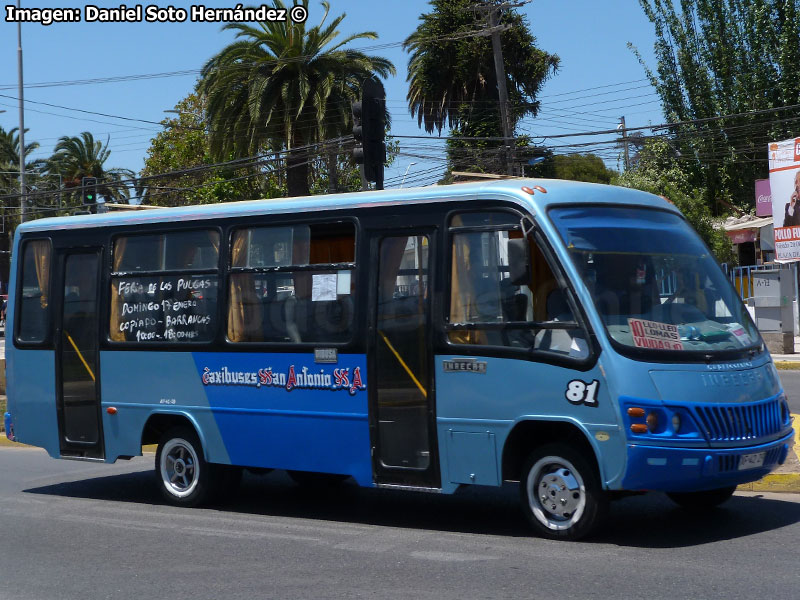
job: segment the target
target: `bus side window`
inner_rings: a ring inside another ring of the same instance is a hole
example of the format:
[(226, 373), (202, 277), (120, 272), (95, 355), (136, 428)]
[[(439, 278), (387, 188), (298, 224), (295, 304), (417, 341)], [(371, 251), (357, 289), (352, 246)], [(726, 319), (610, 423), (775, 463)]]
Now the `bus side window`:
[(220, 235), (214, 228), (154, 234), (117, 236), (114, 241), (111, 280), (111, 304), (109, 330), (110, 340), (116, 342), (166, 342), (170, 343), (207, 342), (213, 339), (216, 333), (217, 293), (219, 282), (218, 270)]
[(51, 263), (51, 246), (49, 240), (35, 240), (25, 243), (22, 255), (22, 270), (20, 278), (21, 292), (18, 296), (19, 304), (17, 311), (19, 322), (17, 333), (17, 338), (20, 342), (37, 343), (46, 340), (49, 332), (50, 283)]
[(231, 342), (302, 343), (343, 343), (351, 340), (354, 311), (355, 225), (351, 222), (242, 228), (235, 231), (232, 235), (227, 336)]
[[(575, 319), (565, 296), (543, 254), (533, 239), (529, 239), (530, 245), (531, 280), (526, 284), (516, 285), (510, 279), (508, 241), (522, 236), (516, 216), (508, 214), (505, 220), (487, 217), (484, 224), (474, 214), (468, 219), (461, 219), (461, 215), (456, 215), (451, 222), (452, 238), (450, 306), (448, 336), (451, 343), (462, 344), (528, 348), (579, 358), (588, 357), (588, 347), (583, 332), (578, 328), (558, 327), (559, 322), (574, 323)], [(537, 323), (557, 324), (555, 328), (542, 329)]]

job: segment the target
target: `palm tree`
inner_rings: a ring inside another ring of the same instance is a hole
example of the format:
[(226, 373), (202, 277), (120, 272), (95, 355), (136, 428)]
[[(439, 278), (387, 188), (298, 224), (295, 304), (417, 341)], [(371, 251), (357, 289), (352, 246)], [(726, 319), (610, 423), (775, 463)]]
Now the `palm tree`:
[[(472, 9), (475, 0), (431, 0), (432, 12), (421, 15), (419, 27), (404, 41), (404, 49), (410, 53), (408, 72), (409, 89), (407, 99), (411, 115), (417, 117), (419, 125), (429, 133), (437, 130), (440, 134), (445, 125), (453, 129), (453, 135), (467, 137), (502, 137), (497, 82), (491, 41), (488, 37), (477, 35), (485, 26), (482, 15)], [(526, 18), (513, 11), (505, 11), (500, 23), (511, 27), (501, 32), (501, 39), (513, 131), (518, 121), (526, 116), (535, 116), (540, 109), (536, 98), (543, 84), (558, 68), (559, 58), (536, 47), (536, 39), (530, 32)], [(491, 154), (486, 148), (500, 145), (463, 140), (447, 146), (451, 161), (471, 147), (477, 156)]]
[[(9, 274), (9, 256), (10, 244), (14, 228), (19, 221), (19, 197), (20, 142), (17, 127), (7, 131), (0, 125), (0, 205), (2, 209), (2, 228), (0, 232), (0, 282), (7, 282)], [(25, 145), (24, 153), (27, 173), (40, 174), (45, 162), (40, 159), (28, 162), (28, 156), (40, 147), (37, 142), (31, 142)], [(26, 188), (30, 189), (30, 179), (26, 183)]]
[(80, 188), (84, 177), (95, 177), (98, 181), (97, 193), (107, 200), (115, 201), (128, 200), (130, 193), (129, 187), (122, 181), (135, 179), (135, 172), (122, 168), (106, 168), (105, 164), (111, 153), (108, 147), (108, 139), (105, 144), (95, 140), (90, 132), (82, 132), (79, 136), (64, 136), (60, 138), (54, 149), (54, 153), (47, 162), (47, 171), (51, 174), (61, 174), (65, 189)]
[[(289, 196), (308, 195), (309, 151), (303, 151), (304, 146), (345, 134), (351, 126), (351, 102), (358, 97), (362, 80), (375, 74), (385, 77), (396, 72), (390, 61), (343, 47), (354, 40), (378, 38), (376, 32), (362, 32), (337, 40), (339, 26), (347, 15), (342, 14), (325, 25), (331, 6), (323, 1), (324, 14), (319, 24), (306, 30), (306, 23), (282, 22), (259, 22), (255, 26), (241, 23), (227, 23), (222, 29), (236, 31), (236, 40), (208, 61), (202, 70), (199, 90), (207, 99), (212, 154), (219, 160), (255, 155), (277, 147), (289, 151), (287, 159), (287, 186)], [(276, 8), (285, 9), (282, 0), (273, 0)]]
[[(0, 125), (0, 188), (8, 188), (18, 184), (18, 176), (20, 164), (19, 137), (17, 127), (6, 132)], [(26, 144), (24, 155), (26, 172), (40, 173), (45, 165), (45, 161), (41, 159), (28, 162), (28, 156), (40, 147), (37, 141)]]

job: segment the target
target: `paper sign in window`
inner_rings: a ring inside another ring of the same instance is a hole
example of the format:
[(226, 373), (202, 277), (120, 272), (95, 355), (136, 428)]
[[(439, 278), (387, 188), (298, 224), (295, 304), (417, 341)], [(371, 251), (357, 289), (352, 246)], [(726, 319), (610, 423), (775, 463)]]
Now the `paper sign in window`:
[(316, 274), (312, 276), (312, 302), (336, 300), (337, 282), (337, 275), (335, 274)]
[(347, 270), (341, 270), (343, 271), (338, 271), (336, 293), (339, 295), (349, 295), (351, 286), (351, 272)]

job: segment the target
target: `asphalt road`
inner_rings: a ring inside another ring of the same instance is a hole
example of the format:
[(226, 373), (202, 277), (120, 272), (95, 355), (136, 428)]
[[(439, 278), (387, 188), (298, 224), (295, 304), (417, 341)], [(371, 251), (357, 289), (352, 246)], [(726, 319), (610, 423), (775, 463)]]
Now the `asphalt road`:
[(40, 450), (0, 447), (0, 598), (28, 599), (147, 598), (240, 599), (267, 598), (459, 598), (710, 598), (795, 597), (800, 579), (794, 548), (800, 533), (800, 497), (793, 495), (737, 495), (721, 509), (703, 516), (686, 513), (655, 493), (615, 502), (606, 528), (592, 540), (577, 543), (555, 542), (530, 536), (516, 503), (516, 488), (474, 491), (450, 497), (363, 489), (348, 485), (324, 494), (302, 490), (277, 471), (265, 477), (247, 477), (240, 492), (224, 507), (188, 510), (162, 505), (151, 483), (152, 455), (111, 466), (51, 460)]

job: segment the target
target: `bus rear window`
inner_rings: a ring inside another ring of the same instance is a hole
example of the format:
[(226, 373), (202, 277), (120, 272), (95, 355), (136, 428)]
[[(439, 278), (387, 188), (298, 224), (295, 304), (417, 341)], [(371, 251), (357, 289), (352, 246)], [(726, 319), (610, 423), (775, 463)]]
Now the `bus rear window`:
[(51, 247), (49, 240), (36, 240), (25, 243), (22, 255), (21, 292), (18, 297), (19, 305), (18, 313), (19, 323), (17, 330), (17, 340), (21, 342), (38, 343), (46, 340), (49, 328), (49, 310), (51, 302), (50, 293)]
[(218, 230), (197, 230), (153, 235), (121, 236), (114, 241), (113, 268), (111, 285), (110, 340), (121, 342), (157, 342), (178, 343), (211, 341), (216, 334), (217, 325), (218, 265), (220, 236)]

